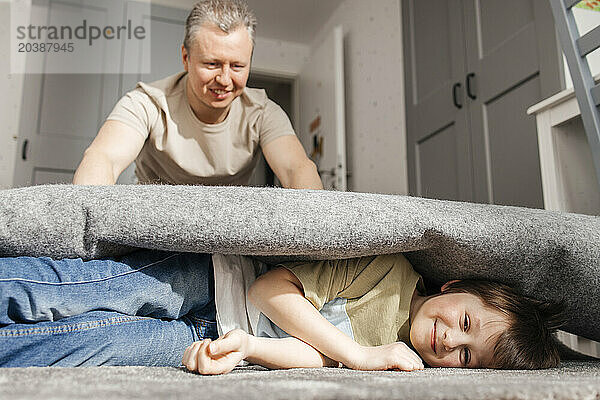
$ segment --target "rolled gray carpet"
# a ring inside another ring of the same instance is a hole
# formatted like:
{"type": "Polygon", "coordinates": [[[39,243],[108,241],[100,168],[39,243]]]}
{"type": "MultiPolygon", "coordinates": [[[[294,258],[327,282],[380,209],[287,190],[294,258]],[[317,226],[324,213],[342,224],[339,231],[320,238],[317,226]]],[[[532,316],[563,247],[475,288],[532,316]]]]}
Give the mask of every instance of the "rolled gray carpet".
{"type": "Polygon", "coordinates": [[[434,285],[455,278],[476,278],[502,281],[533,297],[548,300],[564,300],[569,318],[565,330],[595,340],[600,340],[600,265],[600,221],[597,217],[521,208],[474,204],[389,195],[242,187],[134,186],[88,187],[65,185],[50,185],[0,191],[0,256],[21,255],[94,258],[118,255],[137,247],[196,252],[296,257],[329,258],[404,252],[417,270],[434,285]]]}

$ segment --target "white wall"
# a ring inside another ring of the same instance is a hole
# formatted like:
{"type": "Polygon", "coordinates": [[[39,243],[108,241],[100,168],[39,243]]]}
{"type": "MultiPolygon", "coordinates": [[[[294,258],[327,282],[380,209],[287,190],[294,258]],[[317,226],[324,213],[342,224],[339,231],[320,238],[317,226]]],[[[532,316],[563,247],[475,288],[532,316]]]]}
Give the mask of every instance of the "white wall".
{"type": "Polygon", "coordinates": [[[9,38],[10,20],[10,3],[6,0],[1,0],[0,6],[0,106],[0,188],[8,188],[12,186],[18,129],[20,110],[22,96],[23,74],[11,74],[10,65],[10,42],[9,38]]]}
{"type": "Polygon", "coordinates": [[[408,194],[403,65],[401,14],[399,0],[378,0],[373,2],[361,0],[346,0],[338,8],[316,36],[313,47],[322,40],[337,25],[343,25],[345,34],[346,119],[348,170],[351,174],[348,183],[349,190],[355,191],[404,194],[408,194]]]}
{"type": "Polygon", "coordinates": [[[179,8],[189,10],[193,7],[196,2],[195,0],[136,0],[142,2],[149,2],[152,4],[160,5],[168,7],[179,8]]]}
{"type": "Polygon", "coordinates": [[[278,40],[257,36],[255,40],[255,47],[252,64],[252,69],[254,72],[269,73],[291,77],[298,75],[310,52],[310,47],[303,44],[278,40]]]}
{"type": "MultiPolygon", "coordinates": [[[[600,25],[600,12],[578,8],[573,8],[573,11],[580,36],[585,34],[600,25]]],[[[600,75],[600,49],[588,54],[587,59],[593,76],[600,75]]],[[[564,58],[565,83],[567,88],[573,88],[573,83],[566,60],[566,58],[564,58]]]]}

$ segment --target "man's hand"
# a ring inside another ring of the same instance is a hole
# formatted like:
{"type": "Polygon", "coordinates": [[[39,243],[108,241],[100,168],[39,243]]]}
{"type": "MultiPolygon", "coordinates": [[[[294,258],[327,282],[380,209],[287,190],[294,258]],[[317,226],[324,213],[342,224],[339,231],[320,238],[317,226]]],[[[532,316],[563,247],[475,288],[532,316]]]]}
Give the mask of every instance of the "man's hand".
{"type": "Polygon", "coordinates": [[[391,344],[372,347],[362,347],[355,355],[347,367],[352,369],[361,370],[388,370],[393,369],[398,370],[409,371],[423,369],[424,365],[420,357],[403,342],[397,342],[391,344]]]}
{"type": "Polygon", "coordinates": [[[248,353],[250,344],[249,335],[241,329],[235,329],[214,341],[207,339],[193,343],[185,351],[182,362],[187,369],[205,375],[225,374],[233,370],[238,363],[245,358],[248,353]]]}
{"type": "Polygon", "coordinates": [[[265,159],[281,183],[284,188],[290,188],[323,189],[323,185],[314,163],[307,157],[303,147],[295,135],[286,135],[274,139],[262,148],[265,159]]]}

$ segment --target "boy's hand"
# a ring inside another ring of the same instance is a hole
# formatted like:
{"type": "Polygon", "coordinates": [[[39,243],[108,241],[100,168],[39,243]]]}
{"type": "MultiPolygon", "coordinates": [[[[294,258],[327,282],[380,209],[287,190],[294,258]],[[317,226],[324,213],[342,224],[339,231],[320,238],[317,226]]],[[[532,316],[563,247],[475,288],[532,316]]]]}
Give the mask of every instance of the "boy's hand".
{"type": "Polygon", "coordinates": [[[391,344],[372,347],[361,347],[359,351],[347,367],[358,370],[387,370],[394,369],[408,371],[424,369],[423,362],[419,356],[403,342],[397,342],[391,344]]]}
{"type": "Polygon", "coordinates": [[[249,338],[247,333],[239,329],[235,329],[214,341],[207,339],[193,343],[185,351],[182,362],[188,370],[207,375],[222,374],[230,372],[241,360],[245,359],[248,352],[249,342],[249,338]]]}

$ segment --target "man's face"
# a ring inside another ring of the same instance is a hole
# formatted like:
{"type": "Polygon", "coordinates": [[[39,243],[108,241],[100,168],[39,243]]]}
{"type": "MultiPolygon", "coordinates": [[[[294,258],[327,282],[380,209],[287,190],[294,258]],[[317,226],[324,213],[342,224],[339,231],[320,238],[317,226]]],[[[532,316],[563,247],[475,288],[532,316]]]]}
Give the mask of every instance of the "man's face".
{"type": "Polygon", "coordinates": [[[216,26],[211,24],[206,24],[195,33],[188,53],[183,46],[182,51],[184,68],[188,72],[187,97],[194,112],[199,119],[207,123],[216,123],[224,120],[234,99],[242,94],[248,78],[253,47],[252,41],[245,27],[241,27],[229,33],[224,32],[216,26]]]}
{"type": "Polygon", "coordinates": [[[413,319],[410,332],[410,340],[416,351],[429,366],[436,367],[456,367],[479,368],[490,367],[493,351],[498,335],[507,329],[508,325],[504,316],[498,311],[486,307],[477,296],[465,293],[455,293],[443,294],[428,298],[417,311],[413,319]]]}

